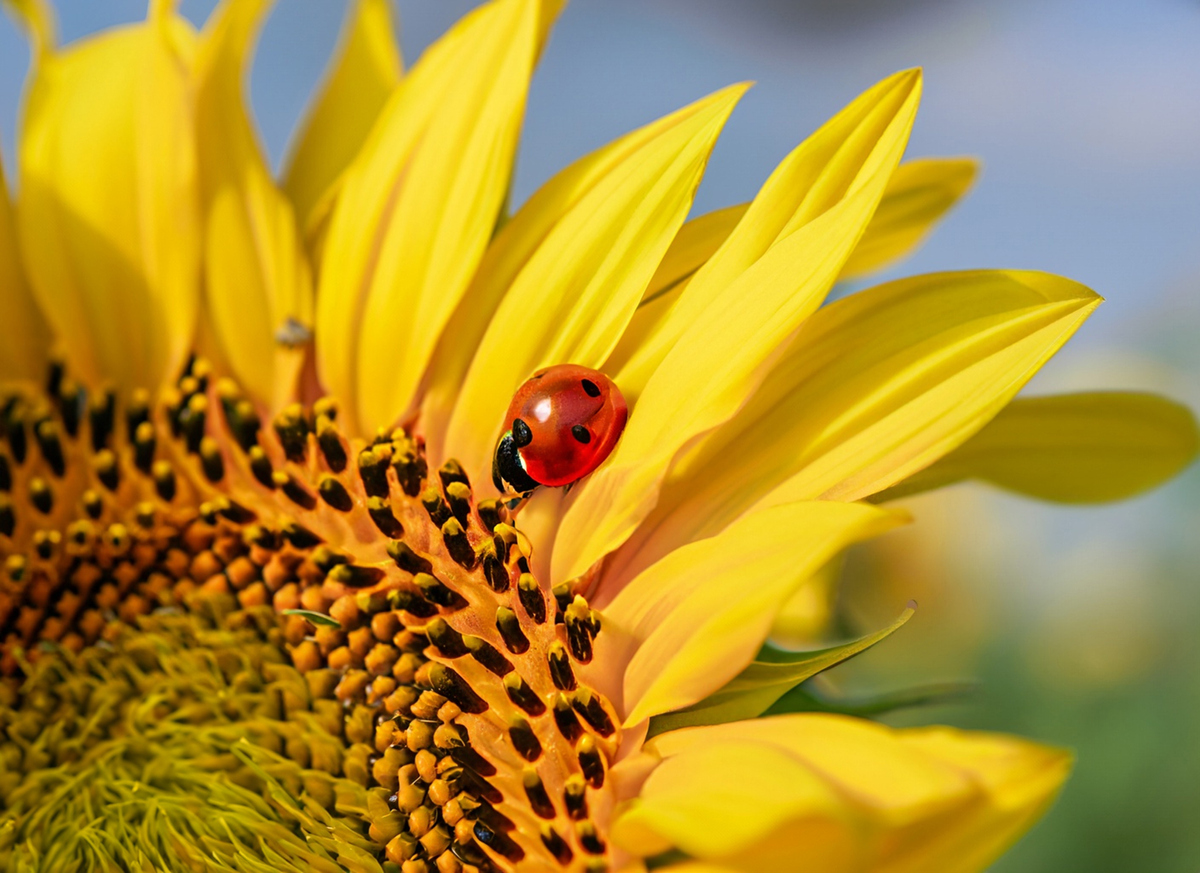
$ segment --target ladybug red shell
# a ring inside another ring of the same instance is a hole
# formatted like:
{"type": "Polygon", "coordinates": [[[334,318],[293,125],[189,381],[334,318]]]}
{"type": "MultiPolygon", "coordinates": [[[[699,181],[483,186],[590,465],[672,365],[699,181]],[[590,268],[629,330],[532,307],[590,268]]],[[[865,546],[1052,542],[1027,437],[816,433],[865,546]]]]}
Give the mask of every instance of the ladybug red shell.
{"type": "Polygon", "coordinates": [[[613,450],[626,424],[628,405],[614,382],[600,371],[573,364],[561,364],[539,370],[516,391],[505,418],[506,429],[497,444],[493,460],[493,480],[498,490],[505,491],[506,485],[516,492],[527,493],[539,485],[566,486],[582,478],[597,468],[613,450]]]}

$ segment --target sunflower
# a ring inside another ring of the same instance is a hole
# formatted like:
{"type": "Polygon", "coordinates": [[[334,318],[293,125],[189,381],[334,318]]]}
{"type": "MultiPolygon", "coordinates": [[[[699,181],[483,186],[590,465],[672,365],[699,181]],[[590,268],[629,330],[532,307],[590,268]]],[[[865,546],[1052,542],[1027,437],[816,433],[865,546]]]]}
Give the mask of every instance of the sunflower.
{"type": "Polygon", "coordinates": [[[915,276],[821,304],[835,283],[863,275],[909,251],[972,182],[974,163],[962,159],[900,162],[921,94],[920,71],[904,71],[869,89],[784,159],[752,202],[686,221],[712,146],[746,86],[732,86],[633,132],[560,171],[511,216],[506,203],[529,77],[561,2],[492,0],[465,17],[403,75],[386,0],[354,3],[340,49],[279,182],[270,175],[242,100],[243,76],[267,0],[226,0],[197,35],[166,0],[152,0],[146,21],[57,48],[51,11],[36,0],[10,0],[31,35],[34,61],[19,142],[15,204],[0,196],[0,287],[3,447],[0,451],[0,673],[0,853],[8,870],[469,871],[492,870],[981,870],[1046,809],[1069,770],[1069,753],[1016,739],[936,728],[898,730],[833,712],[803,712],[795,692],[806,679],[884,638],[909,616],[865,638],[800,652],[771,645],[772,627],[813,597],[840,551],[908,520],[885,499],[973,476],[1060,501],[1123,497],[1171,477],[1197,450],[1191,414],[1158,397],[1113,394],[1009,401],[1101,301],[1085,287],[1041,272],[987,271],[915,276]],[[598,469],[569,488],[539,488],[521,505],[494,489],[489,470],[511,396],[539,368],[570,362],[610,375],[629,403],[628,426],[598,469]]]}

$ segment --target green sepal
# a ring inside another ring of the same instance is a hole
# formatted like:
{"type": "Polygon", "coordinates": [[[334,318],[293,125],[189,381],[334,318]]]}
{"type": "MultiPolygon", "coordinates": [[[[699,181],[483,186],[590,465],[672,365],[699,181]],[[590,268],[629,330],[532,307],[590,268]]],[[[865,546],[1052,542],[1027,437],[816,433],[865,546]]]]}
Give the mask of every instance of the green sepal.
{"type": "Polygon", "coordinates": [[[849,697],[822,690],[813,680],[797,686],[786,693],[764,712],[765,716],[804,712],[834,713],[864,718],[874,718],[902,709],[953,702],[974,692],[977,688],[976,683],[941,683],[905,688],[873,695],[849,697]]]}
{"type": "Polygon", "coordinates": [[[684,709],[653,717],[650,722],[648,737],[683,727],[723,723],[757,717],[771,709],[782,697],[813,676],[871,647],[903,626],[915,612],[915,604],[911,604],[891,625],[867,636],[824,649],[804,651],[791,651],[768,645],[763,646],[755,660],[726,685],[705,699],[684,709]]]}

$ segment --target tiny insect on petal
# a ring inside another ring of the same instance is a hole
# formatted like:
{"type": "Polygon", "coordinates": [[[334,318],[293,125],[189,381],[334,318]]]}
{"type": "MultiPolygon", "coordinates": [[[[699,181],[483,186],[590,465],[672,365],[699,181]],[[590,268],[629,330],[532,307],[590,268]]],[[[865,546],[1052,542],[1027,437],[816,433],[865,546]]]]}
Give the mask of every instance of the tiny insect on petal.
{"type": "Polygon", "coordinates": [[[560,364],[538,371],[518,389],[511,402],[505,420],[510,430],[501,437],[495,451],[493,468],[496,487],[502,490],[505,483],[519,492],[528,492],[538,485],[557,486],[571,485],[597,468],[611,453],[623,431],[628,415],[625,399],[616,384],[601,372],[580,365],[560,364]]]}

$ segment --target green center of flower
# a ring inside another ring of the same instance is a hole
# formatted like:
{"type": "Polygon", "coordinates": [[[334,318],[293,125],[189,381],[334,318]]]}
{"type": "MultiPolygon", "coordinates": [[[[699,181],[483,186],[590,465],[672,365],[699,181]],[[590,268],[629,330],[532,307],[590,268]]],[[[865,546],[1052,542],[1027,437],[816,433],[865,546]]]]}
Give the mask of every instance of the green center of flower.
{"type": "Polygon", "coordinates": [[[575,667],[590,660],[600,617],[565,585],[551,590],[530,574],[528,544],[497,501],[474,502],[468,478],[453,460],[429,472],[422,441],[398,429],[364,444],[339,434],[333,402],[290,407],[265,427],[250,402],[228,380],[212,385],[205,362],[196,362],[165,400],[91,398],[55,372],[47,398],[15,395],[2,400],[5,441],[0,456],[0,549],[6,559],[0,596],[4,723],[10,740],[0,749],[8,851],[43,864],[50,851],[101,867],[144,858],[161,870],[192,854],[167,849],[180,841],[279,856],[306,870],[316,863],[304,850],[355,868],[410,872],[529,868],[607,869],[605,830],[613,802],[605,771],[620,741],[619,723],[606,700],[578,680],[575,667]],[[213,827],[225,815],[237,820],[227,830],[213,827]]]}

